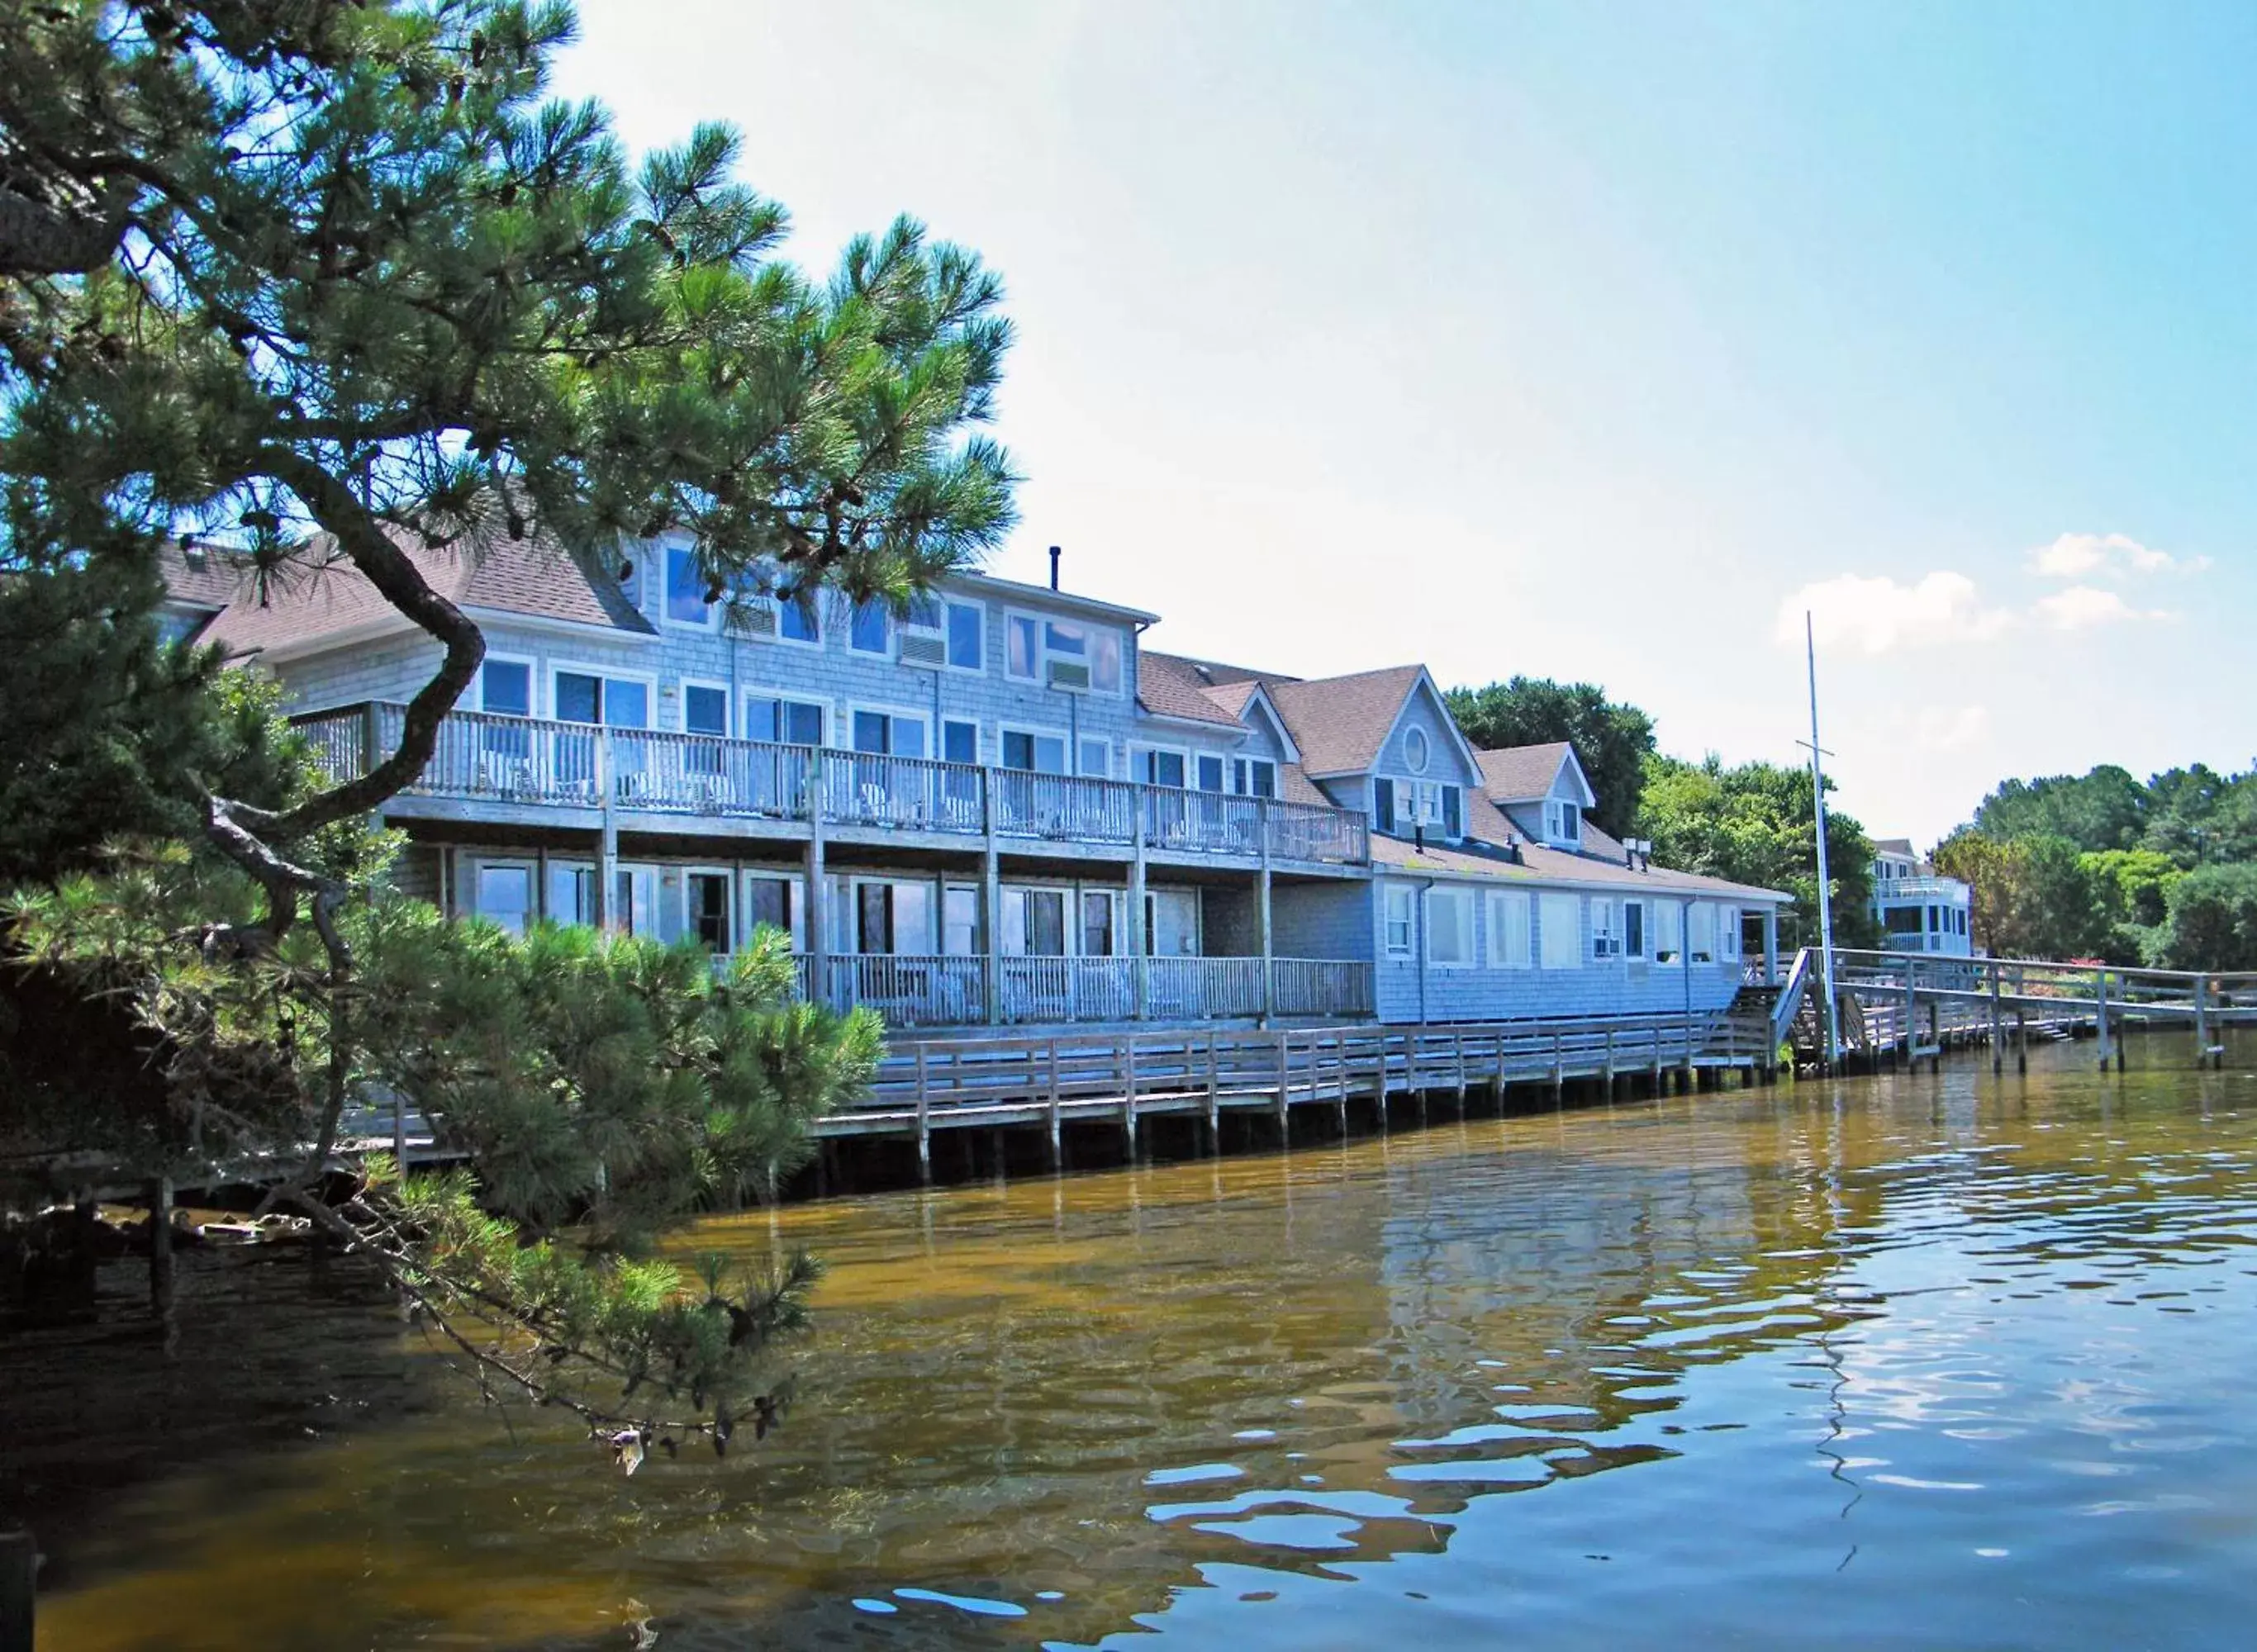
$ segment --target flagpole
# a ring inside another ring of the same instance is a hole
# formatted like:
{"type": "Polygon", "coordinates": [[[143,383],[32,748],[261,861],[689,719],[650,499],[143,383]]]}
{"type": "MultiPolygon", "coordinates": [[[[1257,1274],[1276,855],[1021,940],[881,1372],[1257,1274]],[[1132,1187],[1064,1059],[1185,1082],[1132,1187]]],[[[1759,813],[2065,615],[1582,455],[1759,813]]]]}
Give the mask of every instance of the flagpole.
{"type": "Polygon", "coordinates": [[[1807,663],[1811,718],[1810,759],[1813,787],[1824,1020],[1826,1043],[1826,1071],[1832,1072],[1839,1063],[1840,1045],[1836,985],[1836,968],[1831,922],[1826,814],[1815,681],[1815,635],[1811,613],[1806,610],[1807,663]]]}

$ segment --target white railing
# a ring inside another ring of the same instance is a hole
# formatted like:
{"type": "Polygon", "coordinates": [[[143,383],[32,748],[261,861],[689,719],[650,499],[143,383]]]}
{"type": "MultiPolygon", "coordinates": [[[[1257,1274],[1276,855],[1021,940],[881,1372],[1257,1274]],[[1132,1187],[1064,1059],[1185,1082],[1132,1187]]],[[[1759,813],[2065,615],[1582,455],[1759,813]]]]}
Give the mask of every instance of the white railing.
{"type": "MultiPolygon", "coordinates": [[[[1004,957],[994,961],[1000,1021],[1015,1025],[1128,1022],[1137,1019],[1137,977],[1143,977],[1143,1020],[1153,1022],[1254,1020],[1267,1013],[1296,1020],[1370,1015],[1373,1006],[1373,968],[1364,962],[1341,960],[1272,959],[1270,1002],[1264,999],[1263,961],[1257,957],[1004,957]]],[[[867,1005],[899,1027],[975,1026],[987,1020],[987,959],[964,956],[838,955],[826,960],[827,1003],[837,1008],[867,1005]]],[[[812,985],[812,962],[803,954],[798,962],[803,996],[812,985]]]]}
{"type": "Polygon", "coordinates": [[[829,958],[830,1002],[836,1006],[864,1006],[878,1011],[891,1027],[971,1025],[983,1020],[985,1006],[985,964],[982,958],[957,956],[852,956],[829,958]]]}
{"type": "MultiPolygon", "coordinates": [[[[1357,865],[1369,861],[1368,828],[1362,815],[1320,805],[802,746],[455,710],[442,721],[435,750],[410,794],[521,804],[618,808],[647,813],[808,821],[817,807],[828,825],[978,837],[992,829],[1000,837],[1144,847],[1164,854],[1225,856],[1297,862],[1357,865]]],[[[301,717],[295,724],[333,780],[352,779],[400,748],[405,707],[380,702],[301,717]]]]}
{"type": "Polygon", "coordinates": [[[1373,1013],[1373,974],[1369,966],[1356,960],[1272,959],[1274,1013],[1283,1016],[1295,1017],[1373,1013]]]}
{"type": "Polygon", "coordinates": [[[1160,957],[1146,960],[1148,1017],[1157,1020],[1193,1020],[1249,1018],[1264,1013],[1261,958],[1160,957]]]}

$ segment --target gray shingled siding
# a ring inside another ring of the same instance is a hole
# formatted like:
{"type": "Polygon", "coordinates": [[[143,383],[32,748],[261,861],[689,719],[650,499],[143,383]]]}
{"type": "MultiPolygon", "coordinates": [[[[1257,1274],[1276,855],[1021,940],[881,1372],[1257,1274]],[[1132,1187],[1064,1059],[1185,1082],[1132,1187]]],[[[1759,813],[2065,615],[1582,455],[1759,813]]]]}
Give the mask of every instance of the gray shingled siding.
{"type": "MultiPolygon", "coordinates": [[[[1383,892],[1390,882],[1460,887],[1473,891],[1474,961],[1468,967],[1420,965],[1418,955],[1425,950],[1423,927],[1412,958],[1390,959],[1377,943],[1375,990],[1378,1018],[1388,1022],[1421,1020],[1422,986],[1425,1020],[1473,1020],[1533,1017],[1681,1013],[1687,1004],[1687,974],[1679,965],[1591,957],[1590,899],[1578,893],[1577,968],[1548,970],[1542,967],[1542,900],[1532,900],[1530,968],[1494,966],[1485,890],[1495,885],[1421,879],[1376,879],[1367,887],[1375,935],[1383,940],[1383,892]]],[[[1696,1011],[1717,1010],[1730,1004],[1741,985],[1743,963],[1729,961],[1690,966],[1690,1001],[1696,1011]]],[[[1527,886],[1532,898],[1546,893],[1540,886],[1527,886]]]]}
{"type": "Polygon", "coordinates": [[[1370,886],[1359,881],[1276,885],[1272,895],[1273,956],[1285,957],[1353,960],[1369,957],[1372,945],[1370,886]]]}
{"type": "Polygon", "coordinates": [[[1412,774],[1404,752],[1410,730],[1417,728],[1427,737],[1431,752],[1423,779],[1473,788],[1480,786],[1480,771],[1459,754],[1454,727],[1444,706],[1423,681],[1414,690],[1399,723],[1376,760],[1374,773],[1411,779],[1412,774]]]}

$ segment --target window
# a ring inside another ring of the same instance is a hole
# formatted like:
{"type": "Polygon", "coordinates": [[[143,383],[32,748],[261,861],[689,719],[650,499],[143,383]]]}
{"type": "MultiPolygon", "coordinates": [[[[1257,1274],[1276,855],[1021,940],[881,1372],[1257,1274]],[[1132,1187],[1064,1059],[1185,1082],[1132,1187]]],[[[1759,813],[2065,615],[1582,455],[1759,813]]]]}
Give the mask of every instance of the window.
{"type": "Polygon", "coordinates": [[[1582,956],[1579,932],[1581,900],[1573,894],[1546,893],[1541,896],[1538,914],[1540,967],[1546,970],[1566,970],[1578,968],[1582,956]]]}
{"type": "Polygon", "coordinates": [[[733,928],[729,873],[724,872],[690,872],[686,879],[685,896],[689,932],[710,952],[718,954],[731,953],[733,928]]]}
{"type": "Polygon", "coordinates": [[[926,752],[926,723],[921,716],[858,709],[853,712],[851,728],[853,750],[869,754],[923,758],[926,752]]]}
{"type": "Polygon", "coordinates": [[[591,864],[550,860],[548,866],[545,914],[554,922],[585,926],[595,923],[596,870],[591,864]]]}
{"type": "Polygon", "coordinates": [[[555,675],[555,702],[557,718],[562,721],[638,729],[649,727],[650,685],[645,681],[561,669],[555,675]]]}
{"type": "Polygon", "coordinates": [[[1156,750],[1147,750],[1136,755],[1136,777],[1147,784],[1181,789],[1186,785],[1186,760],[1184,752],[1156,750]]]}
{"type": "MultiPolygon", "coordinates": [[[[942,658],[952,669],[976,672],[985,670],[984,606],[979,603],[926,596],[913,601],[902,629],[930,637],[938,644],[942,658]]],[[[922,658],[916,663],[931,663],[922,658]]]]}
{"type": "Polygon", "coordinates": [[[746,876],[746,921],[754,928],[769,928],[780,930],[791,936],[795,949],[803,942],[803,918],[799,910],[798,890],[794,881],[785,877],[752,874],[746,876]]]}
{"type": "Polygon", "coordinates": [[[1020,680],[1049,682],[1054,675],[1051,665],[1086,668],[1086,686],[1094,692],[1117,695],[1121,691],[1123,677],[1123,645],[1121,632],[1112,628],[1022,614],[1007,616],[1007,674],[1020,680]]]}
{"type": "Polygon", "coordinates": [[[1111,773],[1110,743],[1103,738],[1085,737],[1079,741],[1078,768],[1081,775],[1096,778],[1109,778],[1111,773]]]}
{"type": "Polygon", "coordinates": [[[1277,765],[1270,760],[1239,759],[1235,764],[1236,789],[1240,794],[1267,798],[1277,797],[1277,765]]]}
{"type": "Polygon", "coordinates": [[[942,952],[947,957],[976,957],[981,954],[979,891],[967,886],[950,886],[944,890],[942,914],[942,952]]]}
{"type": "Polygon", "coordinates": [[[674,623],[706,628],[711,624],[714,609],[708,597],[712,584],[699,567],[694,547],[676,545],[669,547],[664,554],[665,586],[664,618],[674,623]]]}
{"type": "Polygon", "coordinates": [[[532,716],[532,667],[524,661],[488,657],[482,665],[480,675],[480,710],[491,714],[525,717],[532,716]]]}
{"type": "Polygon", "coordinates": [[[1373,780],[1373,815],[1374,829],[1383,833],[1394,834],[1397,825],[1395,787],[1391,780],[1379,776],[1373,780]]]}
{"type": "Polygon", "coordinates": [[[940,755],[943,760],[955,765],[975,766],[979,763],[978,724],[970,721],[950,719],[943,722],[940,755]]]}
{"type": "Polygon", "coordinates": [[[779,636],[786,640],[812,646],[821,646],[821,628],[818,606],[814,591],[805,591],[776,598],[779,636]]]}
{"type": "Polygon", "coordinates": [[[683,690],[684,730],[690,733],[726,738],[728,731],[728,700],[726,688],[716,685],[684,683],[683,690]]]}
{"type": "Polygon", "coordinates": [[[1600,960],[1619,957],[1622,952],[1622,940],[1618,927],[1618,909],[1612,899],[1595,898],[1590,901],[1591,952],[1594,958],[1600,960]]]}
{"type": "Polygon", "coordinates": [[[1580,807],[1573,801],[1550,798],[1546,804],[1546,836],[1554,844],[1574,845],[1580,844],[1580,807]]]}
{"type": "Polygon", "coordinates": [[[1463,837],[1463,810],[1461,788],[1454,785],[1444,785],[1441,789],[1442,814],[1442,826],[1445,836],[1454,840],[1463,837]]]}
{"type": "Polygon", "coordinates": [[[1714,957],[1716,908],[1707,903],[1695,903],[1689,907],[1687,915],[1687,956],[1690,963],[1702,964],[1712,962],[1714,957]]]}
{"type": "Polygon", "coordinates": [[[640,560],[631,552],[623,555],[618,571],[619,584],[621,594],[629,605],[639,610],[641,605],[640,560]]]}
{"type": "Polygon", "coordinates": [[[755,694],[746,697],[746,738],[752,740],[819,747],[824,741],[824,709],[820,703],[755,694]]]}
{"type": "Polygon", "coordinates": [[[1007,769],[1059,775],[1068,773],[1066,741],[1063,736],[1024,731],[1004,730],[1001,738],[1002,766],[1007,769]]]}
{"type": "Polygon", "coordinates": [[[1110,957],[1114,955],[1114,898],[1109,891],[1084,891],[1081,896],[1081,957],[1110,957]]]}
{"type": "Polygon", "coordinates": [[[1220,793],[1225,790],[1226,762],[1222,756],[1201,753],[1198,756],[1196,764],[1197,788],[1202,792],[1220,793]]]}
{"type": "Polygon", "coordinates": [[[1382,886],[1383,939],[1386,951],[1390,957],[1410,957],[1413,950],[1415,890],[1408,885],[1389,884],[1382,886]]]}
{"type": "Polygon", "coordinates": [[[521,865],[481,864],[478,870],[475,897],[476,913],[513,935],[523,935],[534,917],[534,869],[521,865]]]}
{"type": "Polygon", "coordinates": [[[1622,943],[1624,956],[1629,959],[1643,962],[1647,958],[1646,903],[1638,900],[1625,900],[1623,905],[1622,943]]]}
{"type": "Polygon", "coordinates": [[[1488,899],[1489,962],[1493,968],[1524,969],[1531,967],[1531,896],[1523,891],[1491,891],[1488,899]]]}
{"type": "Polygon", "coordinates": [[[1737,907],[1721,907],[1716,909],[1716,956],[1720,962],[1737,962],[1741,957],[1741,913],[1737,907]]]}
{"type": "Polygon", "coordinates": [[[1677,902],[1659,902],[1654,906],[1654,958],[1657,963],[1668,964],[1680,961],[1681,955],[1681,907],[1677,902]]]}
{"type": "Polygon", "coordinates": [[[855,604],[853,608],[850,619],[848,646],[854,652],[883,655],[890,652],[890,622],[885,605],[880,602],[873,600],[855,604]]]}
{"type": "Polygon", "coordinates": [[[1430,745],[1425,731],[1413,726],[1405,734],[1404,750],[1405,765],[1413,775],[1423,775],[1426,771],[1430,759],[1430,745]]]}
{"type": "Polygon", "coordinates": [[[864,956],[930,956],[932,950],[933,886],[922,882],[862,882],[856,886],[856,950],[864,956]]]}
{"type": "Polygon", "coordinates": [[[1007,956],[1060,957],[1065,956],[1065,891],[1056,889],[1013,888],[1003,891],[1003,951],[1007,956]]]}
{"type": "Polygon", "coordinates": [[[1427,893],[1427,955],[1429,963],[1439,967],[1466,967],[1474,962],[1473,920],[1474,906],[1472,892],[1461,889],[1435,887],[1427,893]]]}
{"type": "Polygon", "coordinates": [[[1397,782],[1398,794],[1408,799],[1411,822],[1419,826],[1440,825],[1442,820],[1441,787],[1438,782],[1420,780],[1397,782]]]}

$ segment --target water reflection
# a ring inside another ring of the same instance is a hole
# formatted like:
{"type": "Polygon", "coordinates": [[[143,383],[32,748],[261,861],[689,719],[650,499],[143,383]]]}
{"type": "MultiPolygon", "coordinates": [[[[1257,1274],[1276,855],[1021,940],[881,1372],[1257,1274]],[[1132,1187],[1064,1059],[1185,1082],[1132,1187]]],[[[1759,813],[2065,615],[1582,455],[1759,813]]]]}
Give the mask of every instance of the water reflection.
{"type": "MultiPolygon", "coordinates": [[[[1320,1153],[859,1201],[710,1225],[700,1248],[810,1245],[832,1261],[804,1395],[785,1433],[742,1461],[656,1463],[624,1482],[538,1416],[497,1421],[430,1376],[381,1310],[297,1279],[293,1312],[230,1327],[239,1389],[307,1385],[310,1303],[349,1323],[350,1357],[318,1378],[357,1422],[274,1409],[220,1463],[88,1502],[52,1498],[68,1586],[48,1604],[48,1643],[73,1648],[625,1646],[640,1621],[671,1648],[768,1644],[1092,1643],[1164,1632],[1192,1645],[1363,1646],[1413,1634],[1438,1645],[1801,1641],[1815,1614],[1853,1644],[2140,1640],[2228,1641],[2253,1539],[2237,1426],[2250,1286],[2257,1088],[2246,1075],[2153,1071],[2105,1080],[2064,1063],[2023,1081],[1974,1070],[1476,1123],[1320,1153]]],[[[54,1347],[6,1355],[11,1451],[24,1445],[19,1373],[39,1369],[46,1438],[104,1426],[127,1444],[148,1435],[93,1338],[63,1382],[54,1347]]]]}

